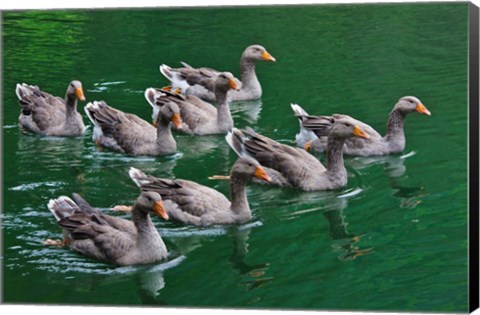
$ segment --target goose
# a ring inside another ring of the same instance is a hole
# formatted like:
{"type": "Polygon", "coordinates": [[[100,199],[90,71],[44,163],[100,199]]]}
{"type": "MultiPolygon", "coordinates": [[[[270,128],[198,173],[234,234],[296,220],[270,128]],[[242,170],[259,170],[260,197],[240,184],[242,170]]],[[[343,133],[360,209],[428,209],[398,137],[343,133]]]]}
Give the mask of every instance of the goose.
{"type": "Polygon", "coordinates": [[[248,202],[246,190],[246,186],[250,180],[254,177],[267,181],[271,180],[259,163],[253,159],[247,157],[238,159],[232,167],[229,178],[230,184],[231,200],[229,200],[221,193],[211,188],[192,181],[179,179],[172,180],[153,177],[145,174],[139,170],[132,167],[129,172],[131,178],[142,191],[150,191],[157,192],[163,197],[165,208],[170,218],[183,223],[199,226],[204,226],[222,224],[242,224],[251,220],[252,214],[248,202]]]}
{"type": "Polygon", "coordinates": [[[326,190],[331,190],[343,187],[347,184],[347,172],[344,165],[342,150],[343,144],[346,139],[353,137],[368,139],[369,135],[352,120],[346,117],[337,119],[332,118],[324,119],[324,131],[328,134],[327,157],[328,163],[326,167],[314,156],[302,149],[282,144],[255,132],[250,127],[243,131],[235,128],[227,134],[227,141],[233,150],[241,157],[249,156],[257,160],[264,168],[272,180],[269,184],[281,186],[298,188],[305,191],[326,190]]]}
{"type": "Polygon", "coordinates": [[[186,96],[172,93],[165,90],[158,90],[151,88],[144,93],[147,100],[154,109],[154,116],[156,108],[161,108],[165,103],[172,102],[176,103],[180,110],[180,114],[183,122],[182,127],[177,130],[190,134],[200,135],[221,134],[225,134],[233,127],[234,123],[230,111],[227,96],[230,90],[238,90],[240,83],[231,73],[224,72],[217,75],[214,81],[216,101],[217,103],[216,107],[211,104],[206,102],[195,96],[188,95],[186,96]]]}
{"type": "Polygon", "coordinates": [[[106,215],[93,208],[77,194],[75,201],[66,196],[62,196],[56,199],[51,199],[48,204],[48,208],[52,213],[58,224],[62,227],[64,235],[64,241],[59,243],[48,239],[45,244],[54,245],[69,245],[71,249],[84,255],[97,260],[121,266],[152,263],[167,258],[167,249],[161,237],[150,218],[149,213],[152,212],[168,221],[168,216],[163,205],[161,197],[157,192],[142,192],[135,202],[132,208],[132,221],[106,215]]]}
{"type": "Polygon", "coordinates": [[[81,82],[77,80],[72,80],[67,88],[65,98],[63,99],[54,96],[46,92],[41,91],[39,87],[24,83],[16,85],[16,94],[19,100],[19,104],[21,108],[21,112],[19,116],[19,124],[22,129],[45,136],[75,137],[84,134],[86,130],[81,114],[77,110],[77,100],[84,101],[85,97],[83,91],[81,82]]]}
{"type": "Polygon", "coordinates": [[[153,126],[148,122],[133,114],[123,112],[108,105],[103,101],[95,101],[92,103],[88,103],[85,108],[85,112],[94,125],[93,140],[98,146],[105,147],[119,152],[137,156],[142,155],[156,156],[174,153],[177,151],[177,146],[172,134],[170,126],[171,121],[176,127],[180,127],[182,123],[178,106],[174,103],[168,102],[159,110],[153,126]]]}
{"type": "MultiPolygon", "coordinates": [[[[203,81],[209,81],[219,75],[219,71],[209,68],[194,68],[187,64],[182,62],[183,67],[179,68],[172,68],[164,64],[160,66],[160,71],[171,83],[172,90],[180,89],[182,93],[196,96],[209,101],[215,100],[215,96],[210,85],[205,85],[203,81]]],[[[255,66],[258,61],[268,61],[275,62],[276,60],[265,48],[259,45],[251,45],[244,50],[240,59],[240,66],[242,87],[238,91],[232,92],[229,96],[230,101],[237,101],[259,99],[262,95],[262,89],[255,71],[255,66]]]]}
{"type": "MultiPolygon", "coordinates": [[[[404,120],[408,114],[416,112],[424,115],[431,116],[431,112],[425,107],[419,99],[413,96],[404,96],[398,100],[391,112],[387,124],[387,133],[383,137],[372,127],[347,115],[334,114],[332,117],[336,118],[341,117],[347,117],[351,119],[367,133],[371,137],[367,140],[361,140],[354,138],[346,139],[343,149],[344,153],[348,155],[361,156],[368,156],[385,155],[402,152],[405,148],[406,141],[404,130],[404,120]]],[[[322,122],[326,116],[314,116],[308,115],[306,111],[297,104],[290,104],[300,123],[300,131],[296,136],[297,145],[301,146],[311,151],[318,152],[322,152],[326,150],[328,143],[327,137],[317,135],[316,132],[317,121],[322,122]]]]}

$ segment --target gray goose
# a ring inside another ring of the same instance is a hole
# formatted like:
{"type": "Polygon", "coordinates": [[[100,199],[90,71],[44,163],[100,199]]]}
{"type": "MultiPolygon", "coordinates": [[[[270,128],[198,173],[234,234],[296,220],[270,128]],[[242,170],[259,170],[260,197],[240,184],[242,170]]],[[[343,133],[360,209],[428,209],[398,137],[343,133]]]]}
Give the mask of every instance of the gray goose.
{"type": "Polygon", "coordinates": [[[166,210],[170,218],[183,223],[199,226],[203,226],[221,224],[241,224],[247,222],[253,217],[247,200],[246,187],[247,183],[254,177],[267,181],[271,180],[270,179],[258,162],[250,158],[242,158],[237,160],[232,167],[230,175],[231,201],[218,191],[192,181],[177,179],[173,180],[158,178],[147,175],[135,168],[131,168],[129,172],[131,179],[144,191],[152,191],[157,192],[163,197],[166,210]]]}
{"type": "Polygon", "coordinates": [[[317,158],[302,149],[288,146],[256,133],[250,128],[242,131],[235,128],[227,135],[227,142],[240,157],[249,156],[257,160],[265,169],[272,180],[270,184],[288,187],[294,187],[306,191],[339,189],[347,184],[347,172],[344,165],[342,150],[346,138],[357,137],[368,139],[369,137],[353,120],[344,117],[339,119],[325,119],[323,123],[325,132],[328,136],[327,155],[328,164],[326,168],[317,158]]]}
{"type": "Polygon", "coordinates": [[[84,101],[85,97],[83,91],[81,81],[74,80],[68,85],[64,99],[59,98],[45,92],[41,91],[39,87],[30,85],[24,83],[16,85],[16,94],[19,100],[19,104],[21,108],[21,112],[19,116],[19,125],[26,130],[38,134],[46,136],[52,136],[71,137],[83,135],[86,129],[81,115],[77,110],[77,100],[84,101]]]}
{"type": "MultiPolygon", "coordinates": [[[[368,140],[361,140],[354,138],[346,139],[343,150],[345,154],[357,156],[369,156],[384,155],[401,152],[404,150],[406,142],[404,131],[404,121],[407,115],[414,112],[429,116],[431,115],[430,111],[426,108],[418,98],[411,96],[405,96],[398,100],[391,112],[387,124],[387,131],[386,135],[382,137],[377,131],[370,126],[347,115],[333,114],[332,118],[347,117],[355,121],[370,137],[368,140]]],[[[300,122],[300,131],[296,136],[297,145],[301,146],[311,151],[318,152],[322,152],[326,150],[328,142],[327,137],[317,135],[317,129],[318,121],[320,125],[326,116],[314,116],[308,115],[298,104],[291,104],[293,110],[300,122]]]]}
{"type": "Polygon", "coordinates": [[[176,103],[180,110],[180,114],[183,122],[182,127],[177,129],[183,132],[196,135],[225,134],[233,127],[234,123],[230,111],[227,96],[230,90],[237,90],[240,83],[231,73],[224,72],[217,75],[212,83],[215,88],[216,106],[206,102],[195,96],[189,95],[185,96],[168,92],[164,90],[158,90],[151,88],[145,92],[145,97],[154,109],[154,116],[156,106],[160,108],[165,104],[171,102],[176,103]]]}
{"type": "MultiPolygon", "coordinates": [[[[185,94],[194,95],[206,100],[211,101],[216,100],[211,85],[206,84],[202,81],[209,81],[217,76],[220,72],[210,68],[194,68],[182,61],[183,68],[172,68],[166,65],[160,65],[160,71],[171,83],[172,90],[180,89],[185,94]]],[[[255,71],[255,66],[258,61],[270,61],[274,62],[277,60],[269,54],[265,48],[259,45],[251,45],[244,50],[240,59],[241,82],[242,86],[240,90],[231,93],[228,98],[232,101],[237,101],[259,99],[262,95],[262,89],[255,71]]]]}
{"type": "MultiPolygon", "coordinates": [[[[167,250],[164,243],[150,218],[149,213],[152,212],[164,219],[168,219],[160,194],[153,192],[142,192],[135,202],[132,208],[132,221],[108,216],[93,208],[79,196],[74,196],[75,201],[65,196],[50,200],[48,207],[65,233],[63,244],[69,245],[72,250],[101,261],[121,266],[152,263],[167,258],[167,250]]],[[[62,244],[47,239],[47,244],[56,245],[62,244]]]]}
{"type": "Polygon", "coordinates": [[[153,125],[133,114],[123,112],[109,106],[103,101],[99,102],[95,101],[92,103],[88,103],[85,108],[85,112],[94,125],[93,140],[98,146],[105,147],[113,150],[131,155],[144,155],[155,156],[175,153],[177,149],[176,141],[173,137],[170,126],[171,121],[175,126],[180,127],[182,123],[178,106],[170,102],[166,104],[159,109],[153,125]]]}

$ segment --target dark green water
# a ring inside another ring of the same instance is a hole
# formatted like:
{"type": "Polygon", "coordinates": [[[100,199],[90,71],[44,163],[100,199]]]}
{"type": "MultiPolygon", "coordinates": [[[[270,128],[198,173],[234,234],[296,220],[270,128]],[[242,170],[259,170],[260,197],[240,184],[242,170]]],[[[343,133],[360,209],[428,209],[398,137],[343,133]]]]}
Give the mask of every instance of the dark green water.
{"type": "Polygon", "coordinates": [[[187,306],[362,310],[392,310],[458,312],[467,311],[467,3],[344,5],[181,10],[130,10],[2,12],[3,21],[3,217],[3,298],[6,303],[187,306]],[[42,240],[62,236],[46,206],[48,199],[78,191],[95,206],[106,208],[116,204],[130,204],[139,192],[126,173],[131,165],[156,176],[192,179],[228,194],[228,183],[208,181],[207,176],[227,173],[236,158],[221,136],[195,137],[177,134],[178,154],[157,158],[129,157],[97,149],[91,140],[91,127],[84,137],[71,139],[43,138],[22,133],[17,126],[19,110],[14,90],[16,82],[27,82],[62,97],[70,79],[82,80],[87,101],[106,100],[110,105],[150,120],[151,111],[143,96],[144,88],[168,84],[158,71],[160,63],[177,66],[179,61],[228,70],[239,76],[238,59],[245,46],[256,43],[263,44],[278,62],[258,64],[257,69],[264,93],[260,101],[231,104],[236,127],[252,126],[256,131],[285,143],[291,143],[299,126],[291,111],[289,102],[297,102],[312,114],[347,113],[370,124],[383,134],[390,109],[402,95],[417,95],[431,111],[432,117],[411,114],[406,121],[407,147],[402,155],[379,158],[346,158],[349,186],[334,192],[303,193],[295,190],[250,185],[248,193],[254,219],[244,226],[201,228],[154,220],[170,251],[169,261],[149,266],[116,268],[73,253],[68,249],[42,246],[42,240]]]}

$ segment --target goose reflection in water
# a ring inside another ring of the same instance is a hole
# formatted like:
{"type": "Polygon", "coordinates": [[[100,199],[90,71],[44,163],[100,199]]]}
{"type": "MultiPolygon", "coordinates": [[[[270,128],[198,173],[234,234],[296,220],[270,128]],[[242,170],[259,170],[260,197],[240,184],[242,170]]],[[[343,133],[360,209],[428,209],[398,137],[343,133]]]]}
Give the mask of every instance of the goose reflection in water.
{"type": "Polygon", "coordinates": [[[181,264],[186,257],[182,255],[178,255],[173,251],[169,254],[168,261],[157,264],[147,267],[135,267],[140,269],[135,274],[135,279],[138,289],[138,295],[144,304],[154,303],[157,305],[167,305],[167,303],[158,299],[160,292],[166,285],[164,278],[164,271],[168,269],[174,268],[181,264]]]}
{"type": "Polygon", "coordinates": [[[77,183],[81,184],[85,182],[83,151],[84,142],[83,137],[66,138],[64,137],[41,137],[37,135],[27,134],[18,138],[17,149],[15,152],[16,161],[22,166],[17,169],[17,174],[16,179],[25,178],[26,182],[38,176],[39,180],[49,180],[44,174],[50,174],[51,178],[55,178],[55,172],[64,173],[70,173],[77,183]],[[32,152],[35,152],[35,158],[32,160],[32,152]]]}
{"type": "MultiPolygon", "coordinates": [[[[177,135],[177,141],[179,148],[180,153],[184,156],[185,159],[190,159],[193,161],[200,163],[206,159],[210,159],[212,155],[213,156],[218,157],[223,162],[228,162],[227,158],[230,150],[228,146],[225,145],[225,135],[208,135],[200,137],[197,137],[189,135],[177,135]]],[[[230,170],[228,167],[228,171],[230,170]]]]}
{"type": "Polygon", "coordinates": [[[322,214],[329,224],[329,236],[335,241],[332,245],[334,251],[339,251],[343,252],[337,257],[342,261],[353,260],[360,256],[372,253],[374,248],[360,249],[358,243],[364,235],[361,236],[348,232],[347,228],[348,224],[345,220],[346,218],[343,211],[347,206],[348,202],[346,198],[342,197],[335,197],[337,198],[332,198],[326,210],[322,214]]]}
{"type": "Polygon", "coordinates": [[[421,198],[427,194],[425,186],[419,185],[412,185],[406,186],[401,183],[410,181],[406,172],[407,169],[404,163],[407,158],[413,157],[416,153],[414,150],[408,153],[400,156],[390,155],[391,156],[368,157],[358,157],[349,161],[348,165],[356,170],[360,170],[371,166],[372,165],[383,164],[384,168],[385,174],[389,180],[389,185],[392,189],[394,191],[392,195],[400,199],[400,208],[414,208],[421,203],[421,198]]]}
{"type": "Polygon", "coordinates": [[[235,126],[241,126],[245,125],[246,126],[251,125],[256,123],[260,117],[260,114],[262,110],[262,101],[259,99],[255,100],[243,101],[238,101],[230,103],[230,110],[235,122],[235,126]]]}
{"type": "Polygon", "coordinates": [[[259,220],[239,226],[213,226],[206,228],[202,228],[180,225],[162,230],[162,235],[168,239],[170,243],[174,244],[175,251],[179,252],[182,257],[187,257],[191,255],[193,251],[201,248],[208,242],[213,242],[215,238],[211,236],[227,235],[232,241],[232,253],[229,260],[232,265],[232,269],[240,275],[242,279],[240,285],[244,286],[249,290],[261,287],[272,281],[274,277],[267,277],[268,263],[248,264],[245,260],[248,253],[248,240],[252,229],[262,225],[259,220]]]}
{"type": "MultiPolygon", "coordinates": [[[[59,137],[41,137],[29,134],[18,138],[17,147],[15,155],[20,165],[32,165],[32,152],[35,152],[35,170],[55,171],[60,170],[66,166],[74,166],[79,167],[83,165],[82,155],[84,143],[82,137],[69,138],[59,137]],[[49,163],[39,163],[46,160],[49,163]]],[[[29,167],[19,168],[20,172],[24,170],[29,173],[33,170],[29,167]]]]}
{"type": "Polygon", "coordinates": [[[400,184],[403,182],[409,181],[406,172],[406,167],[404,164],[405,159],[414,155],[417,153],[413,151],[407,154],[397,157],[393,157],[386,163],[385,167],[385,171],[389,179],[389,183],[390,187],[394,190],[393,196],[400,199],[400,208],[408,208],[412,209],[421,203],[421,198],[427,194],[426,189],[423,185],[411,185],[407,186],[400,184]]]}
{"type": "MultiPolygon", "coordinates": [[[[347,227],[346,217],[343,211],[348,205],[348,200],[357,196],[363,192],[361,186],[346,188],[340,191],[327,191],[305,192],[291,190],[292,194],[285,194],[285,189],[277,189],[261,190],[261,197],[270,200],[275,200],[275,204],[264,205],[265,209],[270,209],[286,208],[281,216],[280,220],[294,220],[305,215],[312,215],[321,214],[327,221],[329,225],[329,236],[334,241],[332,245],[334,251],[342,251],[338,258],[341,260],[351,260],[356,258],[373,252],[373,248],[361,249],[358,244],[365,235],[360,235],[348,232],[347,227]],[[291,209],[291,204],[297,204],[302,207],[295,211],[291,209]]],[[[254,193],[251,199],[261,198],[254,193]]],[[[353,177],[357,177],[356,173],[353,177]]]]}
{"type": "Polygon", "coordinates": [[[251,231],[251,227],[232,227],[230,233],[233,243],[233,252],[229,259],[234,270],[241,276],[242,280],[240,284],[248,290],[253,290],[264,286],[275,279],[272,277],[265,276],[268,269],[268,263],[250,264],[245,262],[246,255],[248,254],[248,241],[251,231]]]}
{"type": "Polygon", "coordinates": [[[415,156],[416,152],[412,151],[402,156],[394,155],[379,156],[365,157],[358,157],[350,158],[346,161],[346,165],[352,168],[357,170],[361,170],[370,167],[374,165],[384,165],[385,172],[388,177],[399,177],[403,176],[406,171],[406,167],[403,162],[408,158],[415,156]]]}
{"type": "MultiPolygon", "coordinates": [[[[412,209],[421,203],[420,198],[426,195],[425,189],[423,186],[409,187],[405,187],[397,186],[396,188],[395,186],[396,192],[392,195],[401,199],[400,204],[400,208],[407,208],[412,209]]],[[[393,184],[392,187],[393,189],[393,184]]]]}
{"type": "MultiPolygon", "coordinates": [[[[78,277],[79,284],[72,287],[77,288],[84,290],[92,291],[100,287],[108,287],[112,286],[121,287],[127,282],[133,281],[136,285],[136,289],[135,296],[145,304],[166,305],[167,303],[161,300],[161,292],[166,286],[166,282],[164,278],[164,272],[169,269],[175,268],[184,261],[185,256],[179,256],[174,253],[169,253],[167,260],[152,264],[147,265],[129,266],[112,268],[106,268],[101,264],[93,263],[90,271],[88,267],[78,271],[91,274],[91,277],[78,277]]],[[[77,281],[77,277],[73,277],[71,281],[77,281]]]]}

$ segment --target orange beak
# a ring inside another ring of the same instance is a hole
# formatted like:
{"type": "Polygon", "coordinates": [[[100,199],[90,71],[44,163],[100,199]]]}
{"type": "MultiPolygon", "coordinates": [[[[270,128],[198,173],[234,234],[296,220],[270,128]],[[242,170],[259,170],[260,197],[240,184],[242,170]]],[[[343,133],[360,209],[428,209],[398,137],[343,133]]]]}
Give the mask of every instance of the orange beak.
{"type": "Polygon", "coordinates": [[[75,94],[78,100],[79,99],[81,101],[85,101],[85,97],[83,91],[84,90],[80,87],[79,87],[75,89],[75,94]]]}
{"type": "Polygon", "coordinates": [[[310,142],[305,143],[304,147],[303,147],[305,151],[309,152],[312,146],[312,141],[308,141],[310,142]]]}
{"type": "Polygon", "coordinates": [[[156,129],[158,125],[158,123],[155,119],[152,123],[152,124],[156,129]]]}
{"type": "Polygon", "coordinates": [[[431,112],[421,103],[419,103],[416,108],[416,111],[422,114],[429,116],[431,116],[431,112]]]}
{"type": "Polygon", "coordinates": [[[155,202],[153,206],[153,212],[157,215],[161,217],[165,220],[168,220],[169,218],[169,217],[165,208],[162,201],[160,200],[159,200],[155,202]]]}
{"type": "Polygon", "coordinates": [[[173,115],[171,120],[177,129],[180,128],[182,124],[182,120],[181,119],[180,114],[176,113],[173,115]]]}
{"type": "Polygon", "coordinates": [[[238,90],[238,86],[236,82],[234,81],[236,80],[230,79],[229,82],[229,87],[234,90],[238,90]]]}
{"type": "Polygon", "coordinates": [[[258,166],[255,171],[254,176],[258,178],[262,179],[268,182],[271,182],[272,180],[270,176],[269,176],[265,170],[265,169],[260,166],[258,166]]]}
{"type": "Polygon", "coordinates": [[[358,126],[355,126],[353,132],[354,136],[366,139],[369,139],[370,137],[369,135],[358,126]]]}
{"type": "Polygon", "coordinates": [[[263,60],[275,62],[277,60],[272,56],[265,50],[262,54],[262,58],[263,60]]]}

